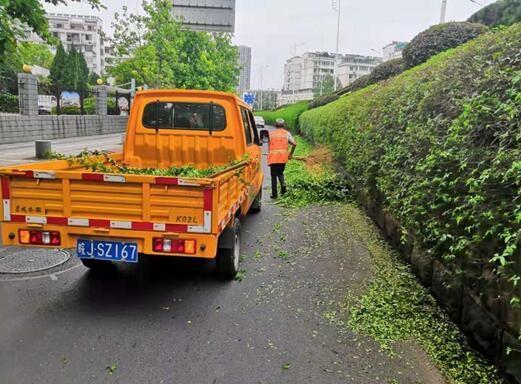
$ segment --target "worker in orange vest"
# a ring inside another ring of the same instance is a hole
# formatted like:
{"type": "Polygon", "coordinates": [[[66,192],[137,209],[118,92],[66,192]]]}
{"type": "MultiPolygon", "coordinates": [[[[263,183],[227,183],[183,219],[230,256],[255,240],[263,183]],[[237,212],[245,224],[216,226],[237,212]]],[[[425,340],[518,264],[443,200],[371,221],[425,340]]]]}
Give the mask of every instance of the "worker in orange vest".
{"type": "Polygon", "coordinates": [[[292,157],[297,145],[296,142],[290,132],[285,129],[285,122],[282,118],[276,120],[275,130],[269,133],[269,142],[268,165],[270,165],[272,185],[272,193],[271,198],[274,199],[278,198],[277,179],[278,179],[281,185],[281,194],[284,195],[287,191],[284,175],[285,168],[288,161],[292,157]],[[291,150],[288,149],[291,145],[291,150]]]}

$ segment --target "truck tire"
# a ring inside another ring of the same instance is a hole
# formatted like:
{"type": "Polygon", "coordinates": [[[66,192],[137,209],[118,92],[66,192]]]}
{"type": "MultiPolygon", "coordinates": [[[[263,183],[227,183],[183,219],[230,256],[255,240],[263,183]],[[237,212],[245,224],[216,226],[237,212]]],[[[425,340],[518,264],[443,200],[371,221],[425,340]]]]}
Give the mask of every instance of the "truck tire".
{"type": "Polygon", "coordinates": [[[235,278],[239,270],[240,246],[240,223],[239,219],[235,217],[232,227],[227,227],[221,236],[219,242],[219,247],[216,262],[218,275],[222,278],[227,280],[231,280],[235,278]]]}
{"type": "Polygon", "coordinates": [[[261,212],[262,208],[262,187],[259,192],[255,198],[249,210],[249,213],[251,213],[255,214],[261,212]]]}

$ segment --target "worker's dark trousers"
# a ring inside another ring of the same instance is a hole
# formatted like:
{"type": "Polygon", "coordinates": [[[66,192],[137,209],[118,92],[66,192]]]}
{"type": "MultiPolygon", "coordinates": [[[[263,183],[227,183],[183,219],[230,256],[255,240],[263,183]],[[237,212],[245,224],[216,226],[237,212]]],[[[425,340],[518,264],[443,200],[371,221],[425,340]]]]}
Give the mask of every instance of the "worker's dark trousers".
{"type": "Polygon", "coordinates": [[[278,197],[277,178],[280,183],[281,187],[281,193],[284,194],[286,193],[286,184],[284,174],[286,164],[272,164],[270,167],[271,172],[272,192],[272,196],[274,197],[278,197]]]}

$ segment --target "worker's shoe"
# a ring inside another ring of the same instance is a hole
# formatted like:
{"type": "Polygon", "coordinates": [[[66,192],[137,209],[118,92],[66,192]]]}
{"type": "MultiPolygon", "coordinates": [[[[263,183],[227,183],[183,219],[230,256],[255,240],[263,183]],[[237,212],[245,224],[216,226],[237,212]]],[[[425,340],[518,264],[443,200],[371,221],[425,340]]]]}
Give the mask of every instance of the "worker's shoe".
{"type": "Polygon", "coordinates": [[[281,195],[285,195],[287,193],[287,189],[286,187],[282,187],[281,190],[281,195]]]}
{"type": "Polygon", "coordinates": [[[275,194],[273,194],[269,197],[272,199],[276,199],[279,197],[275,194]]]}

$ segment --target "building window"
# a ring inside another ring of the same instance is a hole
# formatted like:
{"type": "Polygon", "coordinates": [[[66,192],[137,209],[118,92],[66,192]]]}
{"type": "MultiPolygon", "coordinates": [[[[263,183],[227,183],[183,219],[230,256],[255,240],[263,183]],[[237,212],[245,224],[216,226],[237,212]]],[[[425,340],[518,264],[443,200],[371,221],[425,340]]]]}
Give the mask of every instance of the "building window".
{"type": "Polygon", "coordinates": [[[63,24],[59,23],[57,23],[56,25],[55,23],[55,28],[63,28],[63,24]]]}

